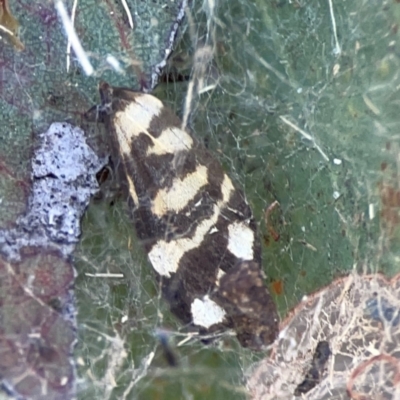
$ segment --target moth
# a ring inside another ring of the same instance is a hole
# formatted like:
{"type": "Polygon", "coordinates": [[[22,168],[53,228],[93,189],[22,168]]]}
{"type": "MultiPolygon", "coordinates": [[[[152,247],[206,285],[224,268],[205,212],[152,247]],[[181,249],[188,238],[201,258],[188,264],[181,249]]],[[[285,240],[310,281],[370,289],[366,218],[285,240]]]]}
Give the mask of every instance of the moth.
{"type": "Polygon", "coordinates": [[[219,333],[230,329],[234,330],[241,345],[258,351],[273,341],[278,333],[278,317],[276,308],[265,283],[265,277],[261,267],[261,245],[258,237],[256,224],[249,205],[242,191],[238,189],[224,171],[218,161],[192,133],[182,128],[180,119],[156,97],[129,89],[112,87],[103,82],[99,88],[102,105],[95,110],[99,118],[105,122],[111,141],[112,153],[116,171],[126,192],[136,232],[161,283],[162,293],[172,312],[185,324],[196,327],[203,334],[219,333]]]}

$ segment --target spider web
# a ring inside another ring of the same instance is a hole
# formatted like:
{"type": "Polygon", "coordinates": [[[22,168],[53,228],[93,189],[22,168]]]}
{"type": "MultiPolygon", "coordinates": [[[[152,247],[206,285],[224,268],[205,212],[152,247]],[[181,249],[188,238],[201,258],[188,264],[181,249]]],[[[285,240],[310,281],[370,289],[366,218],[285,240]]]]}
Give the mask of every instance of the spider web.
{"type": "MultiPolygon", "coordinates": [[[[382,271],[390,276],[396,273],[398,199],[396,114],[392,108],[396,102],[397,68],[397,6],[391,3],[351,2],[255,2],[231,2],[203,2],[203,14],[191,14],[193,24],[171,62],[170,68],[185,76],[184,62],[188,47],[192,49],[192,74],[189,84],[175,82],[157,90],[157,95],[173,106],[186,123],[218,156],[228,173],[244,188],[259,223],[264,243],[264,266],[282,317],[306,295],[352,271],[358,284],[343,307],[359,316],[346,337],[338,324],[328,320],[339,305],[331,299],[339,288],[337,281],[314,298],[324,293],[331,308],[322,307],[327,320],[315,317],[313,309],[304,318],[299,308],[294,309],[307,323],[303,353],[293,349],[294,355],[279,366],[280,386],[274,387],[267,378],[277,373],[274,359],[265,361],[248,370],[254,356],[238,348],[228,337],[207,350],[194,341],[182,341],[182,328],[170,319],[167,309],[151,279],[143,269],[142,258],[138,261],[141,286],[132,289],[133,305],[122,307],[124,315],[135,309],[135,336],[130,342],[137,343],[148,327],[153,332],[165,327],[181,366],[178,372],[166,366],[161,344],[153,338],[154,347],[132,348],[132,356],[136,361],[135,380],[140,371],[146,371],[132,393],[133,398],[172,397],[178,392],[182,398],[218,398],[227,395],[243,399],[245,387],[257,398],[291,398],[296,388],[305,379],[317,342],[327,340],[333,353],[320,375],[331,377],[309,392],[312,399],[368,395],[395,398],[398,369],[396,347],[389,350],[379,337],[388,320],[368,317],[368,300],[389,290],[381,279],[360,280],[359,275],[382,271]],[[149,316],[136,316],[138,303],[154,308],[149,316]],[[357,339],[369,331],[379,336],[368,343],[357,339]],[[340,370],[344,356],[360,360],[340,370]],[[337,345],[341,339],[351,341],[352,350],[344,350],[337,345]],[[155,351],[151,369],[144,363],[155,351]],[[379,339],[382,346],[373,349],[370,344],[379,339]],[[240,377],[242,370],[247,370],[247,383],[240,377]],[[143,322],[141,335],[137,320],[143,322]],[[365,323],[356,330],[361,318],[365,323]]],[[[286,340],[299,329],[295,320],[288,323],[286,340]]],[[[391,292],[391,309],[396,311],[398,294],[391,292]]],[[[375,316],[385,314],[380,302],[375,307],[375,316]]],[[[396,339],[394,327],[388,334],[388,341],[396,339]]],[[[133,277],[138,277],[138,270],[131,267],[133,277]]]]}
{"type": "MultiPolygon", "coordinates": [[[[154,93],[172,108],[218,158],[229,175],[243,188],[258,220],[263,244],[263,266],[282,318],[282,333],[266,359],[255,365],[263,356],[241,349],[229,333],[207,347],[175,320],[161,296],[145,254],[136,241],[124,199],[116,197],[111,175],[103,186],[101,198],[94,198],[82,221],[83,234],[75,255],[78,340],[75,355],[78,372],[78,397],[85,399],[176,399],[246,398],[247,392],[256,398],[293,398],[296,388],[305,380],[317,344],[326,339],[332,354],[321,369],[318,384],[303,396],[314,399],[333,398],[398,398],[398,278],[388,281],[375,273],[382,272],[391,278],[398,272],[400,208],[398,110],[399,63],[398,25],[400,21],[400,5],[393,1],[276,1],[210,0],[197,3],[188,12],[188,30],[170,59],[167,72],[168,82],[157,87],[154,93]]],[[[66,81],[80,82],[73,94],[60,85],[63,100],[59,106],[59,92],[51,93],[52,117],[66,118],[80,104],[97,103],[97,77],[137,88],[141,83],[134,67],[130,77],[116,78],[117,73],[103,61],[110,50],[106,27],[97,22],[86,44],[95,60],[96,80],[79,74],[80,66],[72,61],[75,72],[66,81]]],[[[39,112],[28,99],[42,90],[42,85],[25,72],[27,68],[16,58],[12,68],[21,83],[12,95],[13,100],[30,87],[22,105],[38,129],[50,116],[39,112]]],[[[30,159],[21,135],[2,137],[26,164],[30,159]]],[[[12,192],[10,214],[1,217],[5,225],[24,208],[17,200],[27,190],[15,185],[20,192],[12,192]]],[[[60,21],[49,19],[49,36],[64,43],[60,21]]],[[[16,172],[5,184],[25,179],[24,169],[5,156],[16,172]]],[[[19,115],[14,108],[5,113],[7,125],[13,127],[19,115]]],[[[91,8],[78,1],[77,11],[88,20],[91,8]]],[[[90,131],[91,141],[105,143],[108,139],[90,131]]],[[[120,2],[104,2],[118,7],[115,12],[125,15],[120,2]]],[[[124,53],[120,60],[133,59],[124,53]]],[[[83,29],[77,33],[87,39],[83,29]]]]}

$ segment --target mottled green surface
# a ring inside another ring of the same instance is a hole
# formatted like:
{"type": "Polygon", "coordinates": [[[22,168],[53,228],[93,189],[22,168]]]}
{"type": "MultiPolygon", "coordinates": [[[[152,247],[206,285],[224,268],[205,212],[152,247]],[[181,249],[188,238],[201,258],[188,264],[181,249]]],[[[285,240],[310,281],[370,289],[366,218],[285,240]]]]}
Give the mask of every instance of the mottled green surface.
{"type": "MultiPolygon", "coordinates": [[[[52,0],[10,0],[11,11],[20,24],[20,37],[26,49],[19,51],[10,44],[7,35],[0,36],[0,124],[0,172],[10,169],[10,173],[0,176],[0,186],[6,195],[2,196],[4,208],[0,208],[0,227],[10,225],[10,212],[14,216],[24,209],[26,199],[19,191],[8,188],[9,175],[18,181],[28,179],[29,156],[37,134],[48,129],[51,122],[67,120],[81,125],[83,113],[98,101],[97,86],[100,79],[107,80],[112,84],[137,88],[150,87],[152,67],[160,62],[165,56],[165,49],[170,39],[170,33],[178,12],[179,2],[163,1],[127,2],[134,22],[134,30],[130,25],[121,1],[107,0],[101,1],[93,0],[77,1],[74,25],[78,36],[94,68],[94,74],[88,78],[83,71],[72,50],[67,57],[68,44],[63,25],[52,0]],[[120,63],[120,72],[116,72],[106,60],[110,54],[120,63]]],[[[70,13],[74,1],[66,1],[67,8],[70,13]]]]}
{"type": "MultiPolygon", "coordinates": [[[[208,20],[216,29],[216,62],[219,80],[217,88],[201,95],[193,120],[193,129],[217,155],[230,175],[244,187],[264,236],[264,267],[282,315],[303,296],[353,268],[363,271],[383,271],[392,275],[399,272],[399,209],[400,205],[399,164],[400,114],[399,39],[400,5],[393,1],[332,1],[340,52],[336,48],[328,1],[255,1],[221,0],[217,9],[206,18],[201,12],[192,15],[195,22],[208,20]],[[264,223],[264,210],[276,199],[281,205],[272,211],[270,224],[281,237],[275,242],[264,223]],[[284,121],[290,122],[311,136],[330,160],[325,159],[312,143],[284,121]]],[[[139,381],[127,394],[126,399],[191,399],[244,398],[241,374],[254,356],[240,349],[234,340],[226,340],[210,350],[193,341],[175,349],[181,365],[177,370],[166,366],[159,342],[153,335],[156,328],[166,328],[176,333],[182,328],[170,315],[159,293],[144,252],[136,245],[124,202],[121,198],[113,207],[106,201],[92,205],[83,221],[84,233],[77,257],[78,267],[77,289],[79,329],[80,394],[82,399],[111,398],[120,399],[131,382],[139,381]],[[115,272],[125,274],[123,279],[87,277],[84,273],[115,272]],[[148,369],[141,368],[141,363],[153,350],[156,356],[148,369]]],[[[31,60],[9,48],[1,50],[8,67],[2,66],[2,121],[6,117],[8,129],[2,128],[0,155],[8,165],[26,165],[31,130],[26,128],[61,115],[66,118],[98,100],[96,90],[97,78],[85,78],[76,65],[69,75],[65,74],[65,56],[35,59],[47,49],[46,44],[34,40],[35,14],[23,10],[22,1],[15,4],[23,15],[16,14],[26,31],[22,37],[31,60]],[[64,96],[60,107],[42,107],[50,89],[64,96]],[[10,96],[21,105],[17,107],[9,100],[10,96]],[[18,148],[23,149],[17,162],[18,148]]],[[[99,57],[109,51],[106,27],[88,18],[87,43],[99,57]]],[[[178,82],[156,92],[181,114],[187,84],[178,82]]],[[[64,41],[58,20],[48,31],[54,43],[64,41]]],[[[105,77],[116,84],[120,78],[108,70],[105,77]]],[[[0,187],[11,184],[2,173],[0,187]]],[[[198,40],[198,45],[209,43],[210,36],[198,40]]],[[[83,17],[87,11],[82,0],[79,4],[83,17]]],[[[175,345],[184,337],[172,335],[175,345]]],[[[203,25],[195,25],[194,30],[206,30],[203,25]]],[[[183,44],[183,52],[194,51],[183,44]]]]}

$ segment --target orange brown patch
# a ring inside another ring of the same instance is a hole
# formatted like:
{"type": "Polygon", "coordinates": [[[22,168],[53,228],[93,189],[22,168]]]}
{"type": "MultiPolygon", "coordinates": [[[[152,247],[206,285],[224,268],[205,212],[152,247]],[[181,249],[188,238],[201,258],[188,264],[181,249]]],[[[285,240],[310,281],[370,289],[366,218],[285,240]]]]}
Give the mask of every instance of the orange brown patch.
{"type": "Polygon", "coordinates": [[[390,236],[392,236],[396,228],[400,223],[400,190],[388,184],[384,183],[380,183],[378,186],[379,188],[382,206],[381,212],[380,214],[384,224],[387,229],[390,236]]]}
{"type": "Polygon", "coordinates": [[[277,280],[273,282],[272,283],[272,292],[277,295],[282,295],[284,290],[284,284],[283,280],[277,280]]]}

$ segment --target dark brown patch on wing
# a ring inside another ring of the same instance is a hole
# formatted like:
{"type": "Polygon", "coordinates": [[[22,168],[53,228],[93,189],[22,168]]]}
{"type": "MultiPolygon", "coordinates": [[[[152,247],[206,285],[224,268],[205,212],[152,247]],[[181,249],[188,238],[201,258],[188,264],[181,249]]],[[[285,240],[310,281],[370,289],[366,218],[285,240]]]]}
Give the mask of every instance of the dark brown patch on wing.
{"type": "Polygon", "coordinates": [[[149,133],[155,138],[159,137],[166,128],[170,128],[174,127],[180,129],[181,129],[181,122],[179,118],[173,113],[171,109],[164,107],[158,116],[153,118],[148,129],[149,133]]]}
{"type": "MultiPolygon", "coordinates": [[[[141,93],[137,92],[130,90],[132,89],[121,87],[110,87],[112,91],[111,94],[112,100],[114,103],[118,103],[122,106],[122,104],[127,105],[132,102],[136,102],[136,97],[144,95],[141,93]]],[[[119,111],[123,111],[124,108],[119,108],[114,105],[113,106],[113,110],[114,112],[119,111]]],[[[104,90],[104,88],[100,87],[100,91],[104,90]]]]}
{"type": "Polygon", "coordinates": [[[227,313],[232,321],[233,326],[237,334],[237,337],[242,346],[256,350],[260,350],[265,345],[273,342],[278,332],[278,323],[279,319],[277,313],[276,308],[266,287],[264,281],[264,277],[259,265],[252,261],[244,261],[239,263],[224,275],[220,280],[218,292],[212,297],[227,313]]]}

